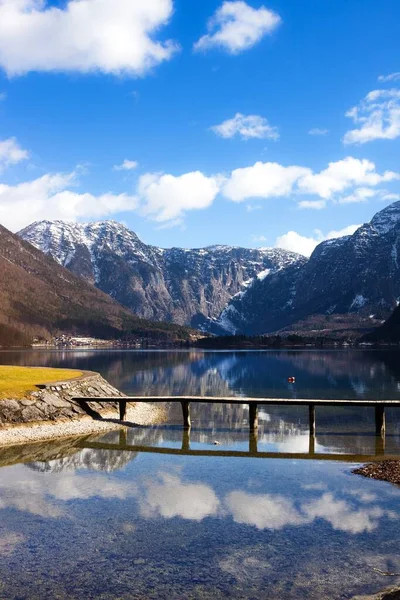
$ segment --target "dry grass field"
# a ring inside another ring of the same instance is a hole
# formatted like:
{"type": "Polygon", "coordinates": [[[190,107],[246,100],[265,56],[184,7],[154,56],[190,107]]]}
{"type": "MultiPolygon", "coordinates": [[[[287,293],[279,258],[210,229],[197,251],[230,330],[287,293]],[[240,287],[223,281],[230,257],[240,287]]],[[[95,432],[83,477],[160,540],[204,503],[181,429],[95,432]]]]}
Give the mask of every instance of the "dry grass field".
{"type": "Polygon", "coordinates": [[[41,384],[64,381],[76,378],[82,375],[81,371],[65,369],[37,368],[30,367],[0,366],[0,399],[20,399],[26,397],[32,392],[38,390],[37,386],[41,384]]]}

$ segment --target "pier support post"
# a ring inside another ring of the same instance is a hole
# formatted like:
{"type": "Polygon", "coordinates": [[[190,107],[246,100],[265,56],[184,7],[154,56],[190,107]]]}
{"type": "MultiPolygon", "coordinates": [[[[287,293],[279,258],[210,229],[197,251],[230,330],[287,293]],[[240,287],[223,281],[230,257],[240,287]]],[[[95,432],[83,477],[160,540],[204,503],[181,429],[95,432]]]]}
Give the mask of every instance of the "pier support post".
{"type": "Polygon", "coordinates": [[[183,417],[183,425],[185,430],[189,430],[191,427],[190,407],[190,403],[187,401],[183,401],[181,402],[183,417]]]}
{"type": "Polygon", "coordinates": [[[315,405],[310,403],[309,408],[309,453],[314,455],[315,451],[315,444],[316,422],[316,414],[315,405]]]}
{"type": "Polygon", "coordinates": [[[253,432],[258,432],[258,405],[255,403],[250,403],[249,406],[249,418],[250,432],[255,433],[253,432]]]}
{"type": "Polygon", "coordinates": [[[125,400],[121,400],[120,399],[119,404],[120,420],[123,421],[125,420],[126,414],[127,401],[125,400]]]}
{"type": "Polygon", "coordinates": [[[250,454],[257,454],[258,450],[258,432],[257,430],[253,432],[250,431],[249,440],[249,450],[250,454]]]}
{"type": "Polygon", "coordinates": [[[125,429],[121,429],[119,435],[119,445],[122,446],[122,447],[127,445],[127,430],[125,429]]]}
{"type": "Polygon", "coordinates": [[[385,407],[383,406],[376,406],[375,409],[375,414],[376,434],[377,436],[382,438],[383,439],[385,438],[386,428],[385,411],[385,407]]]}
{"type": "Polygon", "coordinates": [[[309,418],[310,436],[311,436],[315,437],[316,427],[316,414],[315,405],[310,403],[309,408],[309,418]]]}
{"type": "Polygon", "coordinates": [[[182,439],[182,451],[185,452],[189,451],[190,449],[190,430],[191,429],[187,428],[185,430],[184,428],[182,439]]]}

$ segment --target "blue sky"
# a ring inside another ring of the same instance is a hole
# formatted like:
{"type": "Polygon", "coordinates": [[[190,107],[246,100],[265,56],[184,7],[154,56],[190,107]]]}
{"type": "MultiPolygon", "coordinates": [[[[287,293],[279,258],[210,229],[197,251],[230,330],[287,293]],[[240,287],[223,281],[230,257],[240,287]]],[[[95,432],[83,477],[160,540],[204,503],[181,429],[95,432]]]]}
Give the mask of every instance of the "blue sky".
{"type": "Polygon", "coordinates": [[[319,239],[351,231],[400,196],[400,3],[396,0],[274,0],[270,2],[206,0],[78,0],[72,1],[0,0],[0,222],[15,231],[35,220],[60,218],[86,221],[112,218],[124,222],[147,243],[196,247],[219,243],[248,246],[282,246],[308,254],[319,239]]]}

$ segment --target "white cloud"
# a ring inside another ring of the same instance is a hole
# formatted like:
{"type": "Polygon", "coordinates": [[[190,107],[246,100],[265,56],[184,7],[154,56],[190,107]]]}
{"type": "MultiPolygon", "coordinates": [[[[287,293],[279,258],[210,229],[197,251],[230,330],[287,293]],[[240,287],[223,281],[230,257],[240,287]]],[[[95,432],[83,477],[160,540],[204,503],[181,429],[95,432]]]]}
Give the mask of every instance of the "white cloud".
{"type": "Polygon", "coordinates": [[[376,196],[377,191],[369,188],[356,188],[353,193],[347,196],[340,198],[338,201],[339,204],[343,204],[356,203],[365,202],[369,198],[376,196]]]}
{"type": "Polygon", "coordinates": [[[1,92],[0,95],[0,102],[6,100],[7,96],[8,95],[4,92],[1,92]]]}
{"type": "MultiPolygon", "coordinates": [[[[276,163],[267,162],[267,163],[258,162],[251,166],[234,170],[228,178],[222,183],[222,193],[229,199],[236,202],[241,202],[253,198],[269,198],[286,196],[296,193],[316,195],[325,200],[334,199],[335,195],[355,186],[372,187],[381,183],[399,179],[399,175],[389,170],[380,175],[376,170],[375,164],[370,161],[348,157],[340,161],[329,163],[328,167],[319,173],[314,173],[311,169],[295,165],[286,167],[276,163]]],[[[311,208],[303,204],[303,208],[311,208]]]]}
{"type": "Polygon", "coordinates": [[[317,237],[309,237],[303,236],[292,230],[281,236],[276,239],[275,247],[283,249],[301,254],[305,256],[310,256],[316,247],[322,240],[321,236],[317,235],[317,237]]]}
{"type": "Polygon", "coordinates": [[[336,194],[354,186],[375,186],[381,183],[399,179],[399,175],[390,171],[386,171],[382,175],[376,172],[376,167],[374,163],[365,159],[360,160],[352,157],[346,157],[345,159],[330,163],[326,169],[316,174],[310,172],[303,177],[299,178],[298,185],[299,191],[303,193],[315,194],[324,199],[330,199],[336,194]]]}
{"type": "Polygon", "coordinates": [[[211,206],[219,191],[219,178],[205,176],[202,172],[196,171],[177,176],[168,174],[152,173],[146,174],[140,177],[138,189],[142,202],[141,213],[159,222],[180,220],[187,211],[205,209],[211,206]]]}
{"type": "Polygon", "coordinates": [[[400,81],[400,72],[395,72],[385,76],[384,75],[380,75],[378,78],[378,81],[383,82],[393,82],[400,81]]]}
{"type": "Polygon", "coordinates": [[[26,182],[13,186],[0,183],[0,223],[12,230],[16,231],[36,220],[49,219],[63,219],[75,221],[80,218],[99,218],[125,210],[132,210],[137,207],[138,201],[136,197],[125,194],[116,195],[109,193],[96,196],[88,193],[78,193],[67,188],[75,185],[76,174],[47,174],[35,180],[26,182]]]}
{"type": "Polygon", "coordinates": [[[340,230],[333,230],[325,235],[319,230],[314,230],[314,235],[309,237],[301,235],[295,231],[290,231],[276,239],[275,246],[276,247],[299,253],[305,256],[310,256],[314,250],[322,241],[339,238],[344,236],[351,235],[361,226],[357,224],[355,225],[350,225],[340,230]]]}
{"type": "Polygon", "coordinates": [[[329,130],[327,129],[318,128],[314,128],[310,130],[309,130],[308,134],[314,136],[326,136],[329,132],[329,130]]]}
{"type": "Polygon", "coordinates": [[[255,243],[263,243],[267,242],[267,237],[263,235],[258,235],[254,234],[251,236],[251,240],[255,243]]]}
{"type": "Polygon", "coordinates": [[[139,162],[126,159],[125,159],[122,164],[113,166],[113,170],[118,171],[128,171],[137,169],[138,165],[138,163],[139,162]]]}
{"type": "Polygon", "coordinates": [[[266,494],[252,494],[242,491],[233,491],[227,495],[225,501],[229,511],[232,515],[235,522],[254,526],[258,529],[278,530],[288,526],[299,526],[305,524],[308,520],[294,507],[293,502],[282,496],[266,494]]]}
{"type": "Polygon", "coordinates": [[[210,20],[208,24],[208,29],[209,33],[200,38],[194,46],[194,50],[207,50],[214,47],[219,47],[231,54],[237,54],[252,47],[262,39],[265,35],[273,33],[281,22],[280,16],[276,13],[262,6],[258,9],[253,8],[243,1],[224,1],[222,5],[210,20]]]}
{"type": "Polygon", "coordinates": [[[306,168],[295,166],[285,167],[277,163],[267,163],[257,162],[253,166],[234,170],[223,185],[222,190],[225,197],[235,202],[241,202],[250,198],[265,198],[285,196],[291,194],[295,183],[303,176],[303,177],[312,171],[306,168]]]}
{"type": "Polygon", "coordinates": [[[8,166],[16,164],[29,158],[29,152],[21,148],[16,139],[14,138],[10,138],[0,142],[0,169],[5,166],[8,166]]]}
{"type": "Polygon", "coordinates": [[[154,39],[155,33],[170,20],[173,12],[172,0],[96,0],[69,0],[64,7],[46,6],[46,0],[0,0],[0,64],[9,75],[21,75],[31,71],[73,71],[85,73],[92,71],[139,76],[160,63],[171,58],[177,50],[177,45],[170,40],[163,42],[154,39]]]}
{"type": "Polygon", "coordinates": [[[238,112],[233,118],[225,121],[219,125],[211,127],[211,130],[221,137],[227,139],[232,138],[237,135],[246,140],[255,138],[260,139],[270,139],[275,140],[279,139],[278,128],[270,125],[267,119],[257,115],[250,115],[246,116],[238,112]]]}
{"type": "Polygon", "coordinates": [[[351,225],[347,226],[340,230],[332,230],[326,235],[325,240],[335,239],[338,238],[346,236],[351,235],[361,227],[361,224],[353,224],[355,225],[351,225]]]}
{"type": "Polygon", "coordinates": [[[298,207],[302,209],[306,209],[319,210],[324,209],[326,206],[326,201],[324,200],[305,200],[298,202],[298,207]]]}
{"type": "Polygon", "coordinates": [[[400,200],[400,194],[392,193],[384,193],[381,197],[382,200],[387,201],[396,201],[400,200]]]}
{"type": "Polygon", "coordinates": [[[303,505],[302,510],[308,516],[310,520],[314,520],[318,518],[323,519],[330,523],[333,529],[350,533],[355,534],[372,531],[378,527],[379,521],[387,513],[379,507],[371,507],[355,510],[352,507],[347,501],[339,499],[335,499],[332,493],[326,493],[319,499],[303,505]]]}
{"type": "Polygon", "coordinates": [[[161,473],[157,480],[149,481],[146,486],[146,491],[139,499],[141,513],[145,518],[149,518],[159,516],[166,518],[180,517],[189,520],[200,521],[209,516],[216,514],[220,503],[213,489],[208,485],[201,483],[190,483],[182,482],[178,476],[173,474],[161,473]]]}
{"type": "Polygon", "coordinates": [[[260,529],[277,530],[290,526],[303,526],[311,523],[318,519],[328,522],[334,530],[347,532],[354,535],[373,531],[378,527],[380,519],[386,516],[390,517],[390,512],[376,506],[364,506],[358,509],[346,500],[337,498],[331,493],[326,493],[316,499],[303,503],[298,509],[292,500],[279,495],[267,494],[253,494],[241,491],[233,491],[227,495],[225,500],[228,510],[232,515],[235,522],[249,525],[260,529]]]}
{"type": "Polygon", "coordinates": [[[348,131],[345,135],[343,140],[345,144],[362,144],[379,139],[383,139],[392,140],[400,136],[400,89],[391,89],[389,90],[375,90],[371,92],[361,101],[360,105],[352,108],[346,114],[347,117],[351,118],[358,128],[348,131]]]}

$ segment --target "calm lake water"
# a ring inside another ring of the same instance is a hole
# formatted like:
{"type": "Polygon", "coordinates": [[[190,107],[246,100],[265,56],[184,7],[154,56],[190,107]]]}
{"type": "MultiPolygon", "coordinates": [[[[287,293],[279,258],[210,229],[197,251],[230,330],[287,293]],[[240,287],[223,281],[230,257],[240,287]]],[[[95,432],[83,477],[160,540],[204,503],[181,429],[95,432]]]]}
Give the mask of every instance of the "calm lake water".
{"type": "MultiPolygon", "coordinates": [[[[374,410],[358,407],[317,409],[316,459],[305,459],[310,447],[307,407],[265,407],[260,410],[258,451],[278,458],[257,458],[244,455],[249,449],[248,410],[245,405],[202,405],[194,407],[190,441],[182,434],[180,411],[171,406],[167,425],[130,430],[124,439],[118,432],[77,440],[0,449],[0,599],[8,599],[203,599],[219,598],[289,600],[295,599],[336,600],[377,591],[400,582],[400,578],[382,576],[377,570],[400,573],[400,489],[387,483],[367,480],[350,473],[367,456],[383,450],[375,436],[374,410]],[[176,452],[189,446],[204,455],[186,455],[176,452]],[[132,450],[111,449],[122,441],[132,450]],[[233,451],[244,456],[228,456],[233,451]],[[304,454],[304,460],[292,455],[304,454]]],[[[98,371],[118,388],[132,395],[188,395],[390,399],[400,397],[400,353],[375,351],[160,352],[79,350],[0,352],[0,364],[59,366],[98,371]],[[297,377],[295,386],[287,383],[288,375],[297,377]]],[[[386,453],[400,458],[400,408],[387,411],[386,453]]]]}

